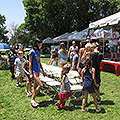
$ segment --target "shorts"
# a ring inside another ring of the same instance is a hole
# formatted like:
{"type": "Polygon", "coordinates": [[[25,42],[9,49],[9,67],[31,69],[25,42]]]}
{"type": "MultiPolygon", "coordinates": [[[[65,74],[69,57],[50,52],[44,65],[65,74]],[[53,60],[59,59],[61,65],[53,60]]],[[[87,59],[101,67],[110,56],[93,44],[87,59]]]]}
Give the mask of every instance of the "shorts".
{"type": "Polygon", "coordinates": [[[74,52],[71,52],[70,55],[70,59],[73,59],[74,54],[75,56],[74,52]]]}
{"type": "Polygon", "coordinates": [[[16,70],[16,78],[24,77],[24,71],[23,70],[19,71],[16,70]]]}
{"type": "Polygon", "coordinates": [[[110,51],[113,52],[117,53],[117,45],[112,45],[114,46],[110,46],[110,51]]]}
{"type": "Polygon", "coordinates": [[[38,76],[40,76],[40,72],[34,72],[32,73],[38,76]]]}

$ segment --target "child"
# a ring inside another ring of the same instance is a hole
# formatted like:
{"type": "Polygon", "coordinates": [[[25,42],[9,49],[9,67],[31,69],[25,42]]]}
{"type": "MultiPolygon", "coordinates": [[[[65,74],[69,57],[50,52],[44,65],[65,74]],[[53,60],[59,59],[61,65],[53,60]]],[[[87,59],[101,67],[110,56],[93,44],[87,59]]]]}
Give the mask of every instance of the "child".
{"type": "Polygon", "coordinates": [[[51,55],[50,60],[48,64],[50,64],[52,59],[52,55],[55,54],[55,50],[51,50],[51,55]]]}
{"type": "Polygon", "coordinates": [[[56,104],[56,107],[57,105],[59,109],[63,109],[67,110],[66,106],[65,108],[65,103],[69,98],[70,97],[72,96],[72,92],[70,90],[70,86],[68,80],[68,78],[66,74],[68,74],[70,70],[70,66],[66,64],[66,65],[63,66],[61,74],[61,84],[60,91],[59,95],[60,101],[59,100],[56,104]]]}
{"type": "Polygon", "coordinates": [[[29,56],[27,54],[27,60],[24,62],[23,69],[24,70],[27,83],[26,82],[27,94],[28,97],[32,95],[31,91],[32,81],[30,78],[29,74],[28,70],[29,72],[29,56]]]}
{"type": "Polygon", "coordinates": [[[97,103],[96,94],[94,89],[94,85],[97,87],[100,85],[96,84],[95,73],[95,68],[92,68],[92,60],[90,56],[87,56],[84,62],[84,66],[86,66],[82,69],[81,73],[82,75],[83,87],[82,91],[84,92],[84,97],[82,103],[82,112],[88,111],[89,110],[85,109],[85,105],[87,98],[89,92],[93,97],[94,103],[96,108],[96,112],[98,113],[102,110],[99,108],[98,107],[97,103]]]}
{"type": "Polygon", "coordinates": [[[18,86],[22,87],[21,83],[22,81],[22,77],[24,77],[23,65],[25,60],[23,57],[23,53],[20,49],[18,53],[19,57],[20,58],[16,58],[14,64],[15,66],[14,67],[16,75],[17,81],[16,85],[18,88],[18,86]]]}
{"type": "Polygon", "coordinates": [[[14,63],[16,58],[16,54],[14,48],[12,47],[10,52],[8,54],[8,62],[10,67],[10,71],[12,75],[11,78],[12,81],[15,77],[14,72],[14,63]]]}
{"type": "Polygon", "coordinates": [[[72,64],[72,66],[71,70],[77,71],[77,66],[79,55],[78,57],[78,52],[79,52],[77,48],[74,49],[74,54],[72,64]]]}
{"type": "Polygon", "coordinates": [[[53,53],[52,58],[50,64],[50,65],[55,66],[59,65],[58,64],[56,57],[55,53],[54,55],[53,53]]]}

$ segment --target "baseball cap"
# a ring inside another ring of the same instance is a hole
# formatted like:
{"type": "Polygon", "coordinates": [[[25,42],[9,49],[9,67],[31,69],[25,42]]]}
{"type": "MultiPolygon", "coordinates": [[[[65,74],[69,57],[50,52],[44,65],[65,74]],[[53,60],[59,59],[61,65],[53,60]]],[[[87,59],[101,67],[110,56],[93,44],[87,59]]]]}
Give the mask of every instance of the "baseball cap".
{"type": "Polygon", "coordinates": [[[74,44],[76,42],[74,41],[71,43],[74,44]]]}

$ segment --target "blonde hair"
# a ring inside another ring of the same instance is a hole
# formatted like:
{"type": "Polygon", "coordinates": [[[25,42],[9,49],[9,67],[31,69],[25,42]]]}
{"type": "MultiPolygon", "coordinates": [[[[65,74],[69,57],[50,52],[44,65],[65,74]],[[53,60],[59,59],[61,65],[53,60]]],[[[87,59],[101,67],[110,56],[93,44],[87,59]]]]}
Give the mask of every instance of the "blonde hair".
{"type": "Polygon", "coordinates": [[[85,48],[88,48],[86,49],[91,50],[91,45],[92,47],[91,43],[87,43],[85,46],[85,48]]]}
{"type": "Polygon", "coordinates": [[[67,54],[67,53],[64,42],[60,43],[60,49],[61,49],[64,56],[67,54]]]}
{"type": "Polygon", "coordinates": [[[61,74],[61,80],[63,76],[64,75],[70,71],[70,66],[67,64],[65,64],[62,69],[61,74]]]}
{"type": "Polygon", "coordinates": [[[84,66],[88,67],[92,67],[93,63],[92,58],[89,56],[87,56],[84,62],[84,66]]]}

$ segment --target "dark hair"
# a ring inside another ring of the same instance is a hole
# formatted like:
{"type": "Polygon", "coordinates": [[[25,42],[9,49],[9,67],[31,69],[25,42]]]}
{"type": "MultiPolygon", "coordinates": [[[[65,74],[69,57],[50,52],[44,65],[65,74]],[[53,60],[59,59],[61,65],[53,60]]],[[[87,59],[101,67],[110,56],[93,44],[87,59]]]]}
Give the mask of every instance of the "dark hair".
{"type": "Polygon", "coordinates": [[[93,63],[92,58],[89,56],[87,56],[84,62],[84,66],[91,67],[92,67],[93,63]]]}
{"type": "Polygon", "coordinates": [[[37,44],[38,43],[42,43],[42,40],[37,38],[36,39],[33,45],[33,49],[35,50],[39,50],[39,48],[37,44]]]}

